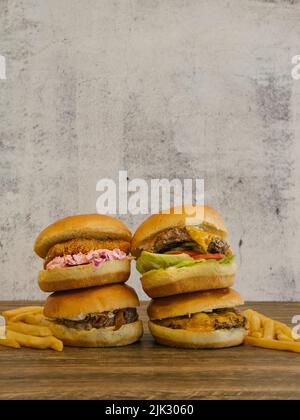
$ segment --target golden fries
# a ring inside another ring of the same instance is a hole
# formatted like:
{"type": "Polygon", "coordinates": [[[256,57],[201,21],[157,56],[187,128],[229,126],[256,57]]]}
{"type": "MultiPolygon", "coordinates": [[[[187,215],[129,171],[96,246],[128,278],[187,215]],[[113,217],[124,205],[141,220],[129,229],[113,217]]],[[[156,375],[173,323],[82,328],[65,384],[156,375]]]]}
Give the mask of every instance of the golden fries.
{"type": "Polygon", "coordinates": [[[12,310],[4,311],[2,314],[3,317],[7,319],[17,317],[20,315],[27,314],[29,313],[34,314],[43,313],[43,307],[39,306],[33,306],[29,307],[25,307],[17,308],[12,310]]]}
{"type": "Polygon", "coordinates": [[[282,350],[300,353],[300,343],[294,342],[288,342],[280,341],[272,339],[267,339],[263,338],[259,339],[252,337],[248,336],[247,338],[246,336],[245,342],[251,345],[268,349],[282,350]]]}
{"type": "Polygon", "coordinates": [[[290,342],[294,342],[294,340],[286,335],[284,334],[277,334],[277,339],[280,341],[290,342]]]}
{"type": "Polygon", "coordinates": [[[16,340],[5,338],[1,339],[0,340],[0,346],[9,347],[19,349],[22,347],[20,345],[16,340]]]}
{"type": "Polygon", "coordinates": [[[45,337],[52,336],[52,332],[51,331],[48,327],[37,325],[32,325],[21,322],[16,322],[18,323],[8,323],[7,328],[7,330],[18,332],[23,334],[36,336],[39,337],[45,337]]]}
{"type": "Polygon", "coordinates": [[[271,349],[291,351],[293,352],[300,353],[300,339],[294,340],[293,337],[292,330],[288,326],[281,322],[273,320],[259,313],[252,310],[246,310],[244,313],[248,320],[249,328],[249,333],[245,340],[245,342],[253,346],[271,349]]]}
{"type": "Polygon", "coordinates": [[[51,328],[51,323],[43,316],[43,307],[37,306],[27,307],[19,308],[3,312],[2,315],[7,321],[5,338],[0,339],[0,346],[16,348],[26,347],[38,349],[52,349],[58,351],[63,351],[63,342],[54,337],[51,328]]]}
{"type": "Polygon", "coordinates": [[[57,339],[53,336],[45,337],[37,337],[20,333],[15,331],[7,330],[7,338],[17,341],[21,346],[39,349],[46,349],[50,348],[57,351],[63,351],[63,343],[57,339]]]}
{"type": "Polygon", "coordinates": [[[275,335],[275,330],[274,321],[270,319],[268,320],[263,321],[264,331],[264,333],[263,338],[268,339],[273,339],[275,335]]]}
{"type": "Polygon", "coordinates": [[[254,311],[248,310],[244,313],[248,320],[249,326],[249,330],[251,333],[255,333],[260,331],[261,327],[261,322],[260,318],[254,311]]]}
{"type": "Polygon", "coordinates": [[[22,320],[25,323],[33,325],[41,325],[45,318],[43,314],[25,314],[22,320]]]}

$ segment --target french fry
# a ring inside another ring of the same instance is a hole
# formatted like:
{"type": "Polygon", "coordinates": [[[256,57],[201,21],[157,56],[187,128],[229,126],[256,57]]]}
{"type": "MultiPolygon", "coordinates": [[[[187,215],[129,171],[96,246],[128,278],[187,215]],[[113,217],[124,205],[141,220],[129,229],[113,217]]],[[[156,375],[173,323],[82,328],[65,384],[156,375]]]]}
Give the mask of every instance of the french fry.
{"type": "Polygon", "coordinates": [[[19,322],[23,322],[26,316],[29,315],[34,315],[34,311],[33,313],[29,312],[30,313],[21,313],[15,316],[9,317],[11,318],[6,318],[7,322],[12,322],[16,323],[19,322]]]}
{"type": "Polygon", "coordinates": [[[259,331],[252,333],[252,337],[257,338],[262,338],[263,337],[263,333],[259,331]]]}
{"type": "Polygon", "coordinates": [[[42,323],[45,318],[43,314],[26,314],[22,320],[24,322],[28,324],[35,325],[42,325],[42,323]]]}
{"type": "Polygon", "coordinates": [[[45,337],[37,337],[20,333],[15,331],[7,330],[7,338],[17,341],[21,346],[26,347],[40,349],[52,349],[58,351],[63,351],[63,342],[57,339],[53,336],[45,337]]]}
{"type": "Polygon", "coordinates": [[[279,341],[290,342],[294,342],[294,340],[286,335],[281,333],[282,334],[278,333],[280,334],[277,334],[277,338],[279,341]]]}
{"type": "Polygon", "coordinates": [[[26,335],[30,335],[38,337],[46,337],[51,336],[53,335],[51,331],[48,327],[37,325],[32,325],[21,322],[13,323],[15,322],[9,322],[7,325],[7,330],[8,330],[21,333],[26,335]]]}
{"type": "Polygon", "coordinates": [[[275,335],[275,330],[274,321],[270,319],[268,319],[263,321],[264,331],[263,338],[266,339],[274,339],[275,335]]]}
{"type": "Polygon", "coordinates": [[[257,313],[255,311],[251,310],[247,310],[246,312],[245,310],[245,315],[247,318],[249,322],[249,330],[251,336],[252,334],[260,331],[261,329],[261,320],[257,313]]]}
{"type": "Polygon", "coordinates": [[[262,325],[262,320],[258,313],[255,313],[254,311],[253,316],[253,327],[255,331],[260,330],[262,325]]]}
{"type": "Polygon", "coordinates": [[[18,349],[22,348],[21,347],[20,345],[16,340],[5,338],[1,339],[0,340],[0,346],[8,347],[18,349]]]}
{"type": "Polygon", "coordinates": [[[246,343],[253,346],[269,349],[281,350],[285,351],[289,351],[297,353],[300,353],[300,343],[294,342],[277,341],[277,340],[261,338],[261,339],[248,336],[245,340],[246,343]]]}
{"type": "Polygon", "coordinates": [[[22,307],[11,310],[6,311],[2,312],[2,316],[7,319],[9,319],[18,316],[22,314],[29,313],[35,313],[35,314],[39,313],[43,313],[43,307],[39,306],[29,306],[27,307],[22,307]]]}
{"type": "Polygon", "coordinates": [[[277,328],[281,330],[283,334],[287,335],[288,337],[293,339],[292,335],[292,331],[291,328],[290,328],[285,324],[278,321],[275,321],[275,324],[277,328]]]}

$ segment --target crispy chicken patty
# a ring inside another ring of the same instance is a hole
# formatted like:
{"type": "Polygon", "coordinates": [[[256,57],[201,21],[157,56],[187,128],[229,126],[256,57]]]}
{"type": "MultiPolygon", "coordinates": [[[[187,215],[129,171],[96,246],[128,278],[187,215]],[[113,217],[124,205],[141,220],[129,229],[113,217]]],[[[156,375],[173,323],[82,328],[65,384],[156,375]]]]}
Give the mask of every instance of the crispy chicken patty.
{"type": "Polygon", "coordinates": [[[91,239],[74,239],[69,241],[59,244],[54,245],[49,251],[46,257],[45,262],[45,266],[56,257],[62,257],[65,255],[73,255],[81,253],[86,254],[93,250],[104,249],[112,250],[117,248],[124,252],[128,254],[130,250],[130,243],[123,240],[100,240],[102,241],[91,239]]]}

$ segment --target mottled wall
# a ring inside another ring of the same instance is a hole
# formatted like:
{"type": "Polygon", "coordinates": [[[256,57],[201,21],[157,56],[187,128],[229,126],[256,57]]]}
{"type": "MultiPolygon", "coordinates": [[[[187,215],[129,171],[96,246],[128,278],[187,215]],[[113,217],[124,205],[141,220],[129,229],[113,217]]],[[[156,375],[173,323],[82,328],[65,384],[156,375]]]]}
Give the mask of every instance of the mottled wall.
{"type": "MultiPolygon", "coordinates": [[[[41,263],[32,251],[33,241],[40,229],[61,216],[77,213],[95,211],[97,180],[104,177],[117,178],[119,169],[127,169],[130,177],[205,178],[206,201],[222,211],[231,232],[231,241],[237,253],[240,267],[237,288],[249,299],[271,300],[300,299],[299,226],[300,82],[291,78],[291,57],[300,53],[300,2],[296,0],[160,0],[0,0],[0,53],[7,58],[7,81],[0,81],[0,299],[40,298],[35,279],[41,263]]],[[[143,218],[130,216],[125,219],[133,230],[143,218]]],[[[140,289],[136,272],[130,282],[140,289]]]]}

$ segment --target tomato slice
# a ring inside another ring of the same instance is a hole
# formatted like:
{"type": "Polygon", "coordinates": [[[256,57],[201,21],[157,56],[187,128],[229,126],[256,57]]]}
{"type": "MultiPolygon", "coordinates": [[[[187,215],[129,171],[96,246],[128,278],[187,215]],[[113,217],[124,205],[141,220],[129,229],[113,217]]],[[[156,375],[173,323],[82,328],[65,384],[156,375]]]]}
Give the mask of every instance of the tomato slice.
{"type": "Polygon", "coordinates": [[[210,259],[221,260],[225,258],[225,255],[223,254],[198,254],[194,256],[193,255],[193,259],[197,260],[204,259],[208,260],[210,259]]]}
{"type": "Polygon", "coordinates": [[[176,250],[172,251],[173,250],[169,251],[168,250],[167,254],[172,255],[186,254],[191,256],[193,257],[195,255],[199,255],[199,252],[186,250],[178,251],[180,250],[176,250]]]}
{"type": "Polygon", "coordinates": [[[176,250],[177,251],[170,251],[166,253],[172,255],[186,254],[192,257],[193,259],[198,260],[204,259],[208,260],[209,259],[221,260],[226,257],[225,256],[224,254],[210,254],[212,253],[204,254],[200,254],[199,252],[193,251],[184,250],[180,251],[176,250]]]}

